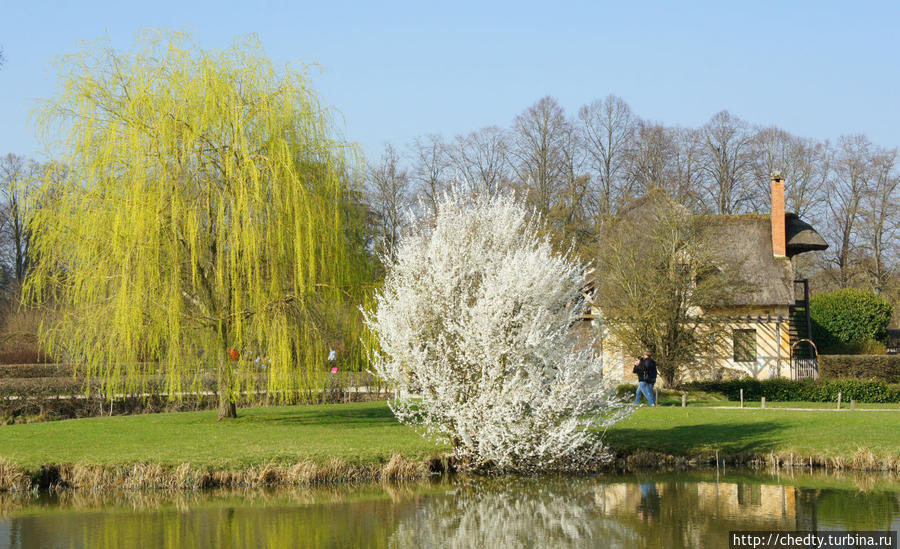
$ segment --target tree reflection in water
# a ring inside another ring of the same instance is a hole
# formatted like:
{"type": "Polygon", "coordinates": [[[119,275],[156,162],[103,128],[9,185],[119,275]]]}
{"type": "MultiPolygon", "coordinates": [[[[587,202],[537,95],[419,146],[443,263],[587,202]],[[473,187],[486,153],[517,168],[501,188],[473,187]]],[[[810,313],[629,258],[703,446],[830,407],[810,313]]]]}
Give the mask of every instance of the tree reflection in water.
{"type": "Polygon", "coordinates": [[[462,479],[451,493],[432,499],[414,514],[402,520],[390,541],[390,547],[400,548],[417,547],[446,547],[450,548],[477,547],[583,547],[587,546],[632,547],[639,536],[633,529],[613,519],[603,516],[595,505],[591,482],[581,479],[499,479],[462,479]]]}
{"type": "Polygon", "coordinates": [[[816,529],[883,530],[900,528],[900,485],[895,477],[847,477],[798,475],[791,480],[765,475],[740,474],[716,478],[716,474],[680,473],[663,475],[614,477],[463,478],[420,483],[264,490],[193,492],[105,492],[70,491],[52,495],[0,494],[0,548],[61,547],[370,547],[649,547],[726,547],[729,530],[809,530],[816,529]]]}

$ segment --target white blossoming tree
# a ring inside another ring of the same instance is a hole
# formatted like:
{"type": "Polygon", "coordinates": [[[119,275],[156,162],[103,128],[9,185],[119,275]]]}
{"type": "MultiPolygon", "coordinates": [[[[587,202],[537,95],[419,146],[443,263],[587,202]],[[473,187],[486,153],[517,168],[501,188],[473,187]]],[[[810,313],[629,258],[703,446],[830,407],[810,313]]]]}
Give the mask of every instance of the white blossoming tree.
{"type": "Polygon", "coordinates": [[[508,470],[578,469],[602,456],[602,445],[596,427],[608,426],[630,413],[631,407],[615,397],[612,381],[603,377],[602,364],[589,345],[578,346],[572,328],[580,313],[584,266],[568,256],[555,255],[548,240],[538,234],[541,220],[509,196],[467,199],[452,191],[441,200],[433,223],[414,223],[411,233],[402,240],[389,267],[383,289],[375,296],[375,309],[365,314],[368,326],[376,336],[380,349],[374,353],[374,370],[397,388],[399,396],[390,406],[400,421],[422,427],[425,435],[450,441],[454,455],[464,467],[508,470]]]}

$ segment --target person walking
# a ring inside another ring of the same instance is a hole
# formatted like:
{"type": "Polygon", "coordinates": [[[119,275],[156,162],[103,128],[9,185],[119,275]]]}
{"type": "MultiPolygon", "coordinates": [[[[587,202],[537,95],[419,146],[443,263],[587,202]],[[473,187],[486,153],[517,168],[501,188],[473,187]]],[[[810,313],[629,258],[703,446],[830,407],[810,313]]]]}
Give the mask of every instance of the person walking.
{"type": "Polygon", "coordinates": [[[335,374],[338,370],[337,361],[337,354],[335,350],[330,345],[329,355],[328,353],[327,361],[330,367],[331,372],[335,374]]]}
{"type": "Polygon", "coordinates": [[[643,354],[643,358],[638,359],[634,364],[633,373],[637,374],[639,382],[635,397],[635,405],[640,404],[640,398],[643,393],[650,406],[655,406],[654,391],[654,386],[657,376],[657,368],[655,360],[652,358],[649,350],[645,350],[643,354]]]}

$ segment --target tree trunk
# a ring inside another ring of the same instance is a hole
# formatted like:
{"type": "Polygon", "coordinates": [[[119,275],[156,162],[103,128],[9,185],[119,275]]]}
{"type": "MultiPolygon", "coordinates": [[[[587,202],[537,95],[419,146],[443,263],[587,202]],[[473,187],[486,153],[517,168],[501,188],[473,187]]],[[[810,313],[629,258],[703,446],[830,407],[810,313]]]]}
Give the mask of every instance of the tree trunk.
{"type": "Polygon", "coordinates": [[[230,398],[220,393],[218,411],[218,420],[221,420],[225,418],[237,418],[236,410],[236,406],[235,402],[231,401],[230,398]]]}
{"type": "Polygon", "coordinates": [[[231,391],[232,387],[233,365],[226,360],[220,363],[218,375],[218,420],[237,417],[236,408],[236,404],[232,397],[231,391]]]}
{"type": "Polygon", "coordinates": [[[660,376],[664,383],[663,383],[666,388],[671,388],[675,386],[675,379],[677,371],[676,368],[671,368],[667,367],[662,369],[658,369],[659,378],[660,376]]]}

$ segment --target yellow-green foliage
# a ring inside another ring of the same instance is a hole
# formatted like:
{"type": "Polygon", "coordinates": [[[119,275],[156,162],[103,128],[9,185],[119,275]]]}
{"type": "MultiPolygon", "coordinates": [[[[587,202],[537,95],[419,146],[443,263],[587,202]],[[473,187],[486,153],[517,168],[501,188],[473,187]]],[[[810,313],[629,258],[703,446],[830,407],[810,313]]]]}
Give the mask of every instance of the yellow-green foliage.
{"type": "Polygon", "coordinates": [[[170,395],[197,386],[201,376],[216,374],[227,393],[251,389],[253,360],[227,361],[228,349],[239,349],[244,357],[268,356],[268,389],[289,400],[296,390],[309,394],[323,373],[327,351],[341,325],[358,324],[355,313],[366,268],[361,246],[354,243],[353,171],[358,164],[356,148],[342,141],[334,130],[331,114],[311,88],[303,71],[274,68],[255,39],[245,39],[224,52],[201,50],[184,34],[161,32],[144,37],[129,54],[90,46],[60,60],[60,95],[47,103],[38,117],[46,133],[63,136],[61,158],[66,176],[47,179],[32,226],[37,263],[26,288],[27,300],[58,303],[62,320],[44,328],[40,337],[50,353],[77,364],[79,373],[105,381],[107,391],[138,389],[137,361],[158,361],[167,376],[170,395]]]}

